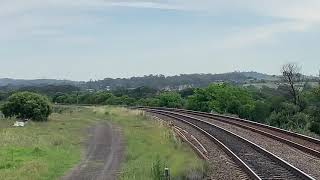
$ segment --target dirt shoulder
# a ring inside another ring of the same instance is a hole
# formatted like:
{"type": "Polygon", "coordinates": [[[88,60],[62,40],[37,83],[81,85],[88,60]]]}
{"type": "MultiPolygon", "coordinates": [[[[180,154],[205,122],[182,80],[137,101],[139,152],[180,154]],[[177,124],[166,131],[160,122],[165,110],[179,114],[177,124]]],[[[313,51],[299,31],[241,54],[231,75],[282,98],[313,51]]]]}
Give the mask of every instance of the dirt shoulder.
{"type": "Polygon", "coordinates": [[[86,154],[81,163],[71,170],[66,176],[61,179],[65,180],[113,180],[117,177],[122,159],[123,159],[124,146],[123,145],[122,136],[120,128],[110,123],[100,123],[94,126],[89,129],[89,136],[86,150],[86,154]]]}

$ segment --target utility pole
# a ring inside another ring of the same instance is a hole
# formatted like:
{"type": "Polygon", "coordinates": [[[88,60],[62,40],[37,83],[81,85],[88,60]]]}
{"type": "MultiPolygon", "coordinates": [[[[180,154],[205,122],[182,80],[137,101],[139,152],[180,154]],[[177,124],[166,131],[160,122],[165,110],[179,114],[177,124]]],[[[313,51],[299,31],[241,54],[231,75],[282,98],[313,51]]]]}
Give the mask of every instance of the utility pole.
{"type": "Polygon", "coordinates": [[[79,105],[79,91],[77,91],[77,105],[79,105]]]}
{"type": "Polygon", "coordinates": [[[320,87],[320,70],[319,68],[318,80],[318,84],[320,87]]]}

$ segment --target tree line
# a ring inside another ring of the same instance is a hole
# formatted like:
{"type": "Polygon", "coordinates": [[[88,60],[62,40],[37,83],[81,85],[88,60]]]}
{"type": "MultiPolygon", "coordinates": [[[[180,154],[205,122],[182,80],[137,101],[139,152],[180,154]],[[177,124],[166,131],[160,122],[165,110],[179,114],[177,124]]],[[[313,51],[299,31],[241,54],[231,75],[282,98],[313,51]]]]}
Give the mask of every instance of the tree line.
{"type": "MultiPolygon", "coordinates": [[[[281,70],[283,82],[278,88],[270,88],[266,86],[259,88],[252,86],[245,87],[236,85],[229,83],[215,83],[203,88],[189,88],[179,91],[165,91],[143,86],[135,89],[120,88],[110,91],[89,92],[71,88],[63,89],[59,92],[48,90],[38,91],[38,93],[46,94],[53,103],[64,104],[80,104],[103,105],[147,106],[177,108],[182,108],[199,111],[210,112],[232,115],[258,122],[290,130],[305,132],[311,132],[320,134],[320,88],[306,85],[302,88],[297,84],[303,82],[300,66],[291,63],[283,66],[281,70]]],[[[6,95],[0,92],[0,98],[4,99],[6,95]]],[[[319,75],[319,86],[320,84],[320,73],[319,75]]]]}

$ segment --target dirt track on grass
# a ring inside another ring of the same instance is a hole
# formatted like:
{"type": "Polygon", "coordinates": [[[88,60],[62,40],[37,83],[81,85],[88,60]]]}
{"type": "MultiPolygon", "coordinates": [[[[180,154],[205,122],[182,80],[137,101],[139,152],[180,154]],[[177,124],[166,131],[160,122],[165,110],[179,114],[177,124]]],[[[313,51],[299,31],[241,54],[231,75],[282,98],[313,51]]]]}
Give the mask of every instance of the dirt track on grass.
{"type": "Polygon", "coordinates": [[[114,125],[110,123],[101,123],[94,126],[89,129],[89,133],[90,137],[88,138],[86,154],[81,163],[71,170],[66,176],[61,179],[65,180],[113,180],[117,178],[120,166],[121,161],[123,156],[123,148],[122,137],[120,129],[114,125]]]}

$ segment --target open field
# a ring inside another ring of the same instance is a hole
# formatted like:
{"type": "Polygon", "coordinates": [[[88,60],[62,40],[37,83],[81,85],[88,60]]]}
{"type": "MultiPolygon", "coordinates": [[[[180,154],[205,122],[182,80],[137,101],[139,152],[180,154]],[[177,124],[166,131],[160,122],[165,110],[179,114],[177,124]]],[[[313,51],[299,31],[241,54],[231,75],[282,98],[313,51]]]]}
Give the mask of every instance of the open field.
{"type": "Polygon", "coordinates": [[[63,175],[80,161],[83,145],[87,137],[87,128],[99,122],[109,120],[122,128],[125,139],[126,148],[125,157],[120,175],[120,179],[150,179],[152,176],[152,168],[153,164],[157,165],[157,159],[166,164],[172,171],[172,175],[177,177],[182,176],[193,170],[202,170],[203,164],[189,148],[175,140],[170,131],[157,122],[151,121],[137,112],[132,112],[121,108],[99,107],[66,107],[57,109],[61,112],[52,114],[49,121],[45,123],[38,123],[32,122],[23,128],[13,128],[11,126],[15,120],[0,120],[0,179],[57,179],[63,175]]]}

